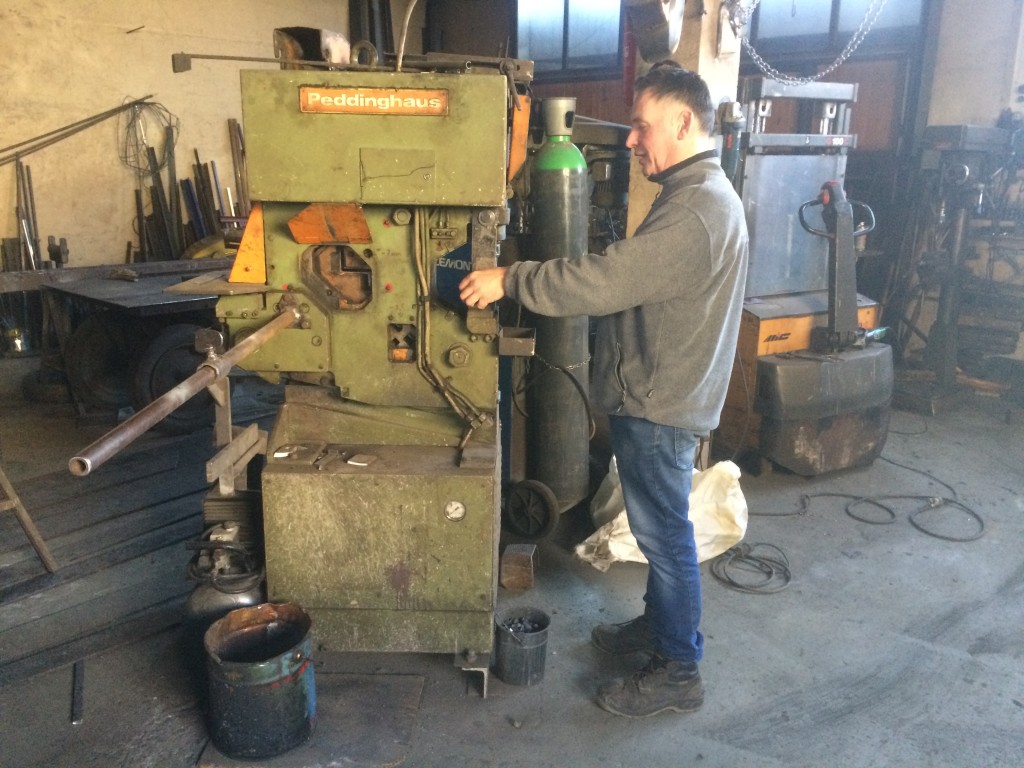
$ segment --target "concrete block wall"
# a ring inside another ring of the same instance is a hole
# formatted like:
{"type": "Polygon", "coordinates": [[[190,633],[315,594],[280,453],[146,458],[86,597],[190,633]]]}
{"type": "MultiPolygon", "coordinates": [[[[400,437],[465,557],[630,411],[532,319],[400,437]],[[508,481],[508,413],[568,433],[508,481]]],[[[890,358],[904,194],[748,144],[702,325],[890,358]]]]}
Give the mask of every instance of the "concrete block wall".
{"type": "MultiPolygon", "coordinates": [[[[196,61],[190,73],[173,74],[170,56],[176,52],[273,57],[273,28],[289,26],[308,26],[348,33],[348,3],[337,0],[221,0],[212,3],[201,0],[101,0],[89,3],[71,3],[60,0],[12,0],[0,7],[0,41],[6,56],[0,108],[0,148],[19,143],[150,94],[181,122],[176,154],[179,178],[188,175],[197,149],[203,162],[215,161],[223,184],[234,186],[227,120],[241,118],[238,70],[245,66],[234,62],[196,61]]],[[[123,263],[127,241],[138,241],[134,228],[136,175],[119,161],[118,119],[111,119],[53,146],[22,158],[31,170],[39,233],[45,248],[46,236],[67,237],[71,267],[123,263]]],[[[15,168],[13,163],[0,166],[0,238],[17,237],[15,168]]]]}

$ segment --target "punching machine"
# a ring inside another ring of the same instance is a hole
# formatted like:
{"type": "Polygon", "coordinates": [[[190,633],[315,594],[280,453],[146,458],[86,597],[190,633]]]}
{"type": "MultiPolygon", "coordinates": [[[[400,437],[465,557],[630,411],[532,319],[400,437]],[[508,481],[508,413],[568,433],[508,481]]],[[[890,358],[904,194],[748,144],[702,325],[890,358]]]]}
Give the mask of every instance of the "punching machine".
{"type": "MultiPolygon", "coordinates": [[[[177,288],[216,295],[218,327],[201,333],[196,346],[207,356],[195,374],[71,460],[72,473],[85,475],[194,394],[209,388],[218,403],[215,437],[219,451],[207,469],[213,486],[203,511],[242,509],[241,498],[257,500],[256,519],[243,527],[259,540],[238,544],[258,551],[265,566],[267,601],[298,603],[311,616],[318,645],[331,650],[453,653],[460,667],[487,673],[494,639],[502,478],[502,427],[502,410],[518,397],[525,402],[526,464],[519,481],[530,481],[525,519],[540,492],[545,514],[572,506],[587,494],[589,420],[586,405],[588,363],[586,318],[523,318],[518,327],[503,327],[496,308],[468,309],[458,300],[457,283],[467,270],[497,265],[506,236],[522,258],[544,259],[586,250],[590,212],[587,162],[572,140],[573,103],[554,100],[544,108],[547,129],[531,128],[531,61],[429,55],[405,57],[405,68],[364,65],[247,70],[240,72],[248,194],[254,202],[230,273],[177,288]],[[284,387],[284,397],[269,433],[232,427],[227,373],[236,365],[284,387]],[[531,357],[522,387],[499,396],[499,355],[531,357]],[[245,470],[254,456],[262,466],[258,488],[245,488],[245,470]]],[[[189,69],[192,56],[178,54],[175,70],[189,69]]]]}

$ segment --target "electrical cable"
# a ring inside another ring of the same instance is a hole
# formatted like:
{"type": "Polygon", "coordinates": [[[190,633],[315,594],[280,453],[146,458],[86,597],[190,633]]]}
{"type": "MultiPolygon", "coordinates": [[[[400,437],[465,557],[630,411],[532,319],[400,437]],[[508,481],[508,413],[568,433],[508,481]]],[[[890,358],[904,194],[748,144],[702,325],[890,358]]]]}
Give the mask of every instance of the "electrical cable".
{"type": "Polygon", "coordinates": [[[845,506],[845,512],[854,519],[867,524],[878,525],[893,524],[897,518],[897,511],[890,506],[881,503],[878,499],[886,499],[907,498],[894,496],[874,497],[866,497],[843,493],[819,493],[815,494],[801,494],[799,514],[806,514],[809,510],[811,500],[817,498],[843,498],[852,500],[845,506]],[[884,511],[888,516],[884,519],[872,519],[854,514],[852,508],[863,503],[868,504],[884,511]]]}
{"type": "Polygon", "coordinates": [[[932,497],[925,506],[909,514],[908,521],[913,527],[929,536],[952,542],[968,542],[980,539],[985,533],[985,522],[978,513],[957,500],[953,499],[932,497]],[[923,513],[940,508],[944,506],[953,507],[961,510],[974,520],[979,527],[975,535],[967,537],[955,537],[938,533],[925,527],[918,519],[923,513]]]}
{"type": "MultiPolygon", "coordinates": [[[[571,369],[580,368],[589,364],[589,358],[582,362],[564,366],[554,365],[535,353],[532,359],[537,360],[545,366],[545,371],[542,371],[520,388],[515,389],[514,394],[523,394],[531,386],[538,381],[541,375],[548,371],[556,371],[565,375],[570,381],[580,396],[585,410],[590,428],[589,438],[593,438],[596,433],[596,425],[588,395],[579,381],[571,372],[571,369]]],[[[528,415],[517,402],[517,410],[525,416],[528,415]]],[[[522,380],[527,379],[524,374],[522,380]]]]}
{"type": "Polygon", "coordinates": [[[782,591],[788,586],[791,580],[791,572],[789,562],[783,551],[774,545],[762,543],[736,545],[712,560],[710,564],[710,573],[728,588],[750,594],[770,594],[782,591]],[[750,577],[740,578],[740,573],[755,575],[756,579],[750,577]],[[772,550],[769,554],[759,553],[762,549],[772,550]]]}
{"type": "Polygon", "coordinates": [[[157,155],[157,170],[163,170],[179,136],[179,119],[160,103],[135,100],[126,104],[118,114],[120,142],[119,147],[119,157],[122,164],[139,174],[149,174],[154,170],[149,166],[148,151],[152,145],[146,134],[148,125],[154,127],[150,129],[158,138],[162,145],[157,155]],[[170,147],[163,143],[163,137],[167,135],[167,127],[172,129],[173,142],[170,147]]]}
{"type": "Polygon", "coordinates": [[[926,471],[905,465],[883,456],[879,456],[881,460],[898,467],[921,475],[937,484],[942,486],[950,492],[954,498],[958,496],[956,490],[951,486],[926,471]]]}
{"type": "Polygon", "coordinates": [[[748,511],[748,516],[771,517],[777,517],[800,516],[807,514],[808,510],[805,508],[798,508],[798,510],[786,512],[762,512],[748,511]]]}
{"type": "Polygon", "coordinates": [[[430,349],[430,325],[431,303],[426,269],[423,260],[423,254],[427,252],[427,241],[430,212],[423,213],[416,207],[413,211],[414,250],[412,255],[417,277],[417,314],[419,321],[416,361],[418,371],[448,403],[452,410],[468,425],[459,444],[460,450],[465,446],[476,427],[485,422],[487,418],[486,414],[436,370],[431,360],[430,349]],[[424,214],[428,225],[422,224],[424,214]]]}
{"type": "Polygon", "coordinates": [[[908,514],[908,522],[919,531],[932,537],[947,541],[963,543],[974,541],[982,537],[985,532],[985,524],[983,518],[975,511],[956,498],[956,491],[949,485],[928,472],[904,465],[884,457],[879,457],[889,463],[904,469],[923,475],[951,492],[953,498],[924,495],[900,494],[873,496],[859,496],[854,494],[834,493],[802,494],[800,498],[800,513],[809,511],[810,500],[816,498],[843,498],[851,500],[844,507],[845,513],[854,519],[871,525],[885,525],[894,523],[898,518],[898,513],[895,507],[883,502],[892,501],[921,501],[924,505],[908,514]],[[977,532],[963,536],[953,536],[930,529],[921,522],[920,517],[926,512],[939,510],[945,508],[959,509],[977,524],[977,532]],[[868,505],[885,512],[885,519],[872,519],[854,511],[862,505],[868,505]]]}
{"type": "Polygon", "coordinates": [[[862,497],[851,494],[831,493],[801,495],[801,507],[806,511],[812,498],[834,497],[851,499],[844,509],[847,515],[860,522],[875,525],[885,525],[894,523],[898,517],[897,510],[892,506],[882,502],[887,501],[912,500],[923,501],[925,505],[908,514],[908,521],[915,528],[925,534],[946,541],[965,543],[977,540],[984,535],[985,527],[983,518],[975,511],[956,499],[944,497],[913,495],[889,495],[869,497],[862,497]],[[977,525],[977,531],[973,534],[960,537],[940,533],[928,528],[920,522],[919,516],[926,512],[937,510],[945,507],[952,507],[966,513],[977,525]],[[855,508],[863,504],[870,505],[885,512],[888,518],[878,521],[853,512],[855,508]]]}
{"type": "MultiPolygon", "coordinates": [[[[918,436],[928,432],[928,421],[922,417],[920,417],[923,424],[923,428],[917,431],[901,431],[895,430],[890,427],[888,430],[888,434],[895,434],[905,436],[918,436]]],[[[890,461],[890,463],[895,463],[883,457],[883,460],[890,461]]]]}
{"type": "MultiPolygon", "coordinates": [[[[843,508],[847,515],[860,522],[873,525],[892,525],[898,518],[897,508],[885,502],[898,501],[920,501],[923,505],[908,514],[908,522],[917,530],[931,537],[950,542],[967,543],[981,538],[985,532],[985,522],[979,514],[958,499],[954,488],[930,473],[883,457],[878,457],[892,465],[920,474],[949,491],[954,498],[922,495],[900,494],[868,496],[835,492],[826,492],[801,495],[798,510],[787,513],[747,513],[753,516],[779,517],[808,514],[811,500],[817,498],[841,498],[850,500],[843,508]],[[957,536],[941,533],[925,525],[921,518],[927,513],[944,509],[960,510],[976,523],[977,530],[969,535],[957,536]],[[873,519],[856,510],[865,504],[883,512],[885,516],[881,519],[873,519]]],[[[788,560],[782,550],[771,544],[739,544],[711,561],[710,570],[713,576],[728,587],[742,592],[762,594],[780,591],[787,586],[791,578],[788,560]],[[759,574],[760,581],[741,580],[735,575],[736,571],[759,574]],[[773,556],[754,554],[757,547],[770,548],[777,554],[773,556]]]]}
{"type": "Polygon", "coordinates": [[[530,379],[527,371],[520,376],[518,382],[513,386],[512,397],[512,403],[517,413],[525,418],[529,418],[528,412],[521,402],[521,396],[547,371],[556,371],[562,373],[568,377],[580,396],[586,413],[590,429],[589,438],[593,438],[596,434],[596,422],[593,415],[589,397],[576,377],[570,372],[570,368],[578,367],[580,364],[563,367],[553,365],[535,355],[534,357],[539,360],[547,366],[546,370],[530,379]]]}

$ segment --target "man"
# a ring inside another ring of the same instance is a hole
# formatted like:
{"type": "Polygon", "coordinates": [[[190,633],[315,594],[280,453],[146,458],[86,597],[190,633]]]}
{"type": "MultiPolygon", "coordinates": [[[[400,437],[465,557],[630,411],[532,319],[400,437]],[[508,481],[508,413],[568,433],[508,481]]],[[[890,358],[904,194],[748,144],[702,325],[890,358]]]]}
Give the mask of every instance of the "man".
{"type": "Polygon", "coordinates": [[[630,527],[649,564],[644,614],[629,622],[595,627],[591,638],[600,649],[615,654],[649,651],[651,659],[634,677],[600,689],[597,704],[618,715],[642,717],[668,710],[684,712],[699,709],[705,695],[697,664],[702,657],[700,576],[693,530],[688,514],[694,454],[699,440],[717,426],[731,372],[741,314],[749,243],[741,203],[719,165],[713,135],[714,109],[706,83],[696,74],[667,61],[637,80],[628,143],[645,175],[663,188],[633,237],[611,244],[604,255],[592,254],[472,272],[460,283],[461,296],[468,306],[481,308],[507,295],[534,313],[556,316],[598,315],[592,387],[594,406],[609,414],[611,443],[621,481],[630,527]]]}

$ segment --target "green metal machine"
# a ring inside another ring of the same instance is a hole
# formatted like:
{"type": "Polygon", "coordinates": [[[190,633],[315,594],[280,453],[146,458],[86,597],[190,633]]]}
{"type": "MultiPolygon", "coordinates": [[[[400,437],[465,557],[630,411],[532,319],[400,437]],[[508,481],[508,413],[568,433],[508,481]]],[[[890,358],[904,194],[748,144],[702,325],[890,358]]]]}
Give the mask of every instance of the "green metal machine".
{"type": "Polygon", "coordinates": [[[256,201],[230,280],[216,307],[232,346],[287,306],[298,308],[302,321],[278,334],[240,364],[272,381],[286,376],[286,395],[271,435],[261,482],[268,600],[297,602],[312,616],[318,644],[333,650],[453,652],[471,666],[486,667],[493,643],[499,525],[500,465],[497,416],[498,328],[494,311],[468,310],[449,299],[442,285],[446,267],[458,262],[467,268],[495,265],[505,225],[513,124],[529,118],[523,85],[532,75],[528,61],[496,60],[492,62],[446,62],[416,72],[281,70],[243,71],[241,81],[249,197],[256,201]]]}
{"type": "MultiPolygon", "coordinates": [[[[195,345],[206,357],[193,374],[68,462],[73,474],[86,474],[200,391],[209,390],[218,405],[214,436],[219,452],[207,465],[207,478],[217,484],[204,502],[204,521],[233,521],[216,540],[245,550],[244,529],[259,541],[266,572],[266,600],[299,604],[312,618],[316,643],[329,650],[453,653],[461,667],[486,673],[494,640],[503,480],[502,437],[510,455],[522,456],[524,444],[499,428],[499,372],[514,398],[512,365],[499,366],[499,355],[536,356],[539,366],[526,379],[528,480],[515,486],[542,492],[543,510],[525,495],[522,518],[544,517],[543,531],[561,511],[585,498],[588,483],[587,318],[533,319],[533,328],[500,329],[496,309],[468,309],[458,297],[458,282],[469,270],[495,266],[509,224],[511,253],[542,260],[586,252],[590,213],[588,173],[583,154],[572,144],[574,101],[557,99],[544,106],[544,145],[531,140],[531,62],[430,55],[410,58],[410,71],[355,64],[342,69],[325,65],[243,71],[241,77],[245,164],[251,210],[229,276],[193,281],[174,288],[216,295],[218,328],[200,331],[195,345]],[[235,365],[284,386],[285,396],[269,435],[256,427],[233,428],[227,375],[235,365]],[[244,480],[251,459],[265,453],[256,526],[244,480]]],[[[189,605],[196,625],[235,601],[211,597],[208,589],[189,605]]],[[[190,69],[191,54],[174,54],[175,71],[190,69]]],[[[503,420],[514,422],[508,400],[503,420]]]]}

